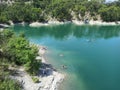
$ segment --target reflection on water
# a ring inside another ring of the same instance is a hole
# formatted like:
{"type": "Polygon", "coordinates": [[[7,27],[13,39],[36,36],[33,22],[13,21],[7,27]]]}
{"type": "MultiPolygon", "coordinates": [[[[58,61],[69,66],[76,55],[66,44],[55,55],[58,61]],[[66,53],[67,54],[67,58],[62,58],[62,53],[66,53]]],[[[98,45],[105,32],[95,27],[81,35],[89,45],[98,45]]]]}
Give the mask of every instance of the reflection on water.
{"type": "Polygon", "coordinates": [[[38,28],[33,27],[35,28],[28,27],[30,26],[25,26],[17,25],[13,27],[10,28],[14,29],[17,32],[25,32],[25,34],[29,37],[30,37],[32,33],[32,37],[35,38],[47,37],[46,36],[52,37],[56,39],[61,40],[68,39],[71,35],[77,38],[83,38],[81,37],[92,38],[101,38],[108,39],[113,37],[117,37],[120,36],[120,26],[76,26],[72,24],[69,24],[69,27],[68,24],[65,25],[51,26],[42,27],[38,28]]]}

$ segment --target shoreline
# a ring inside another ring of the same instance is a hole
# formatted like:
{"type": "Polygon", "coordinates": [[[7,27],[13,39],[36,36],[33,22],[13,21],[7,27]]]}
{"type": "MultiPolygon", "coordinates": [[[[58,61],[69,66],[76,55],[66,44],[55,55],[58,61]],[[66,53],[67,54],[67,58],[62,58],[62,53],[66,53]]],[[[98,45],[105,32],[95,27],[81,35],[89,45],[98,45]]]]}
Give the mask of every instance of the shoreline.
{"type": "MultiPolygon", "coordinates": [[[[41,22],[36,22],[38,21],[27,24],[31,27],[37,27],[46,26],[57,25],[61,25],[65,24],[72,23],[79,26],[85,25],[89,25],[94,26],[92,25],[101,26],[111,26],[109,25],[115,26],[120,25],[120,21],[114,22],[107,22],[98,20],[98,21],[91,20],[87,23],[86,23],[83,21],[76,20],[68,21],[63,22],[62,20],[62,22],[55,20],[50,21],[52,20],[49,21],[45,23],[41,22]]],[[[6,24],[2,24],[1,22],[0,26],[1,25],[0,29],[7,28],[11,27],[9,26],[14,26],[15,24],[19,24],[23,26],[27,23],[26,22],[16,23],[11,22],[13,21],[9,21],[10,23],[10,25],[6,24]]]]}
{"type": "Polygon", "coordinates": [[[120,21],[116,22],[118,23],[114,22],[109,22],[97,21],[91,20],[86,24],[82,21],[74,20],[72,20],[72,24],[73,23],[77,25],[91,25],[103,26],[116,25],[120,25],[120,21]]]}
{"type": "Polygon", "coordinates": [[[109,22],[95,21],[91,20],[86,24],[84,22],[84,21],[73,20],[71,21],[62,22],[56,21],[48,21],[48,23],[34,22],[29,24],[30,27],[39,27],[44,26],[57,25],[67,24],[68,23],[72,23],[76,25],[82,26],[82,25],[92,25],[90,26],[94,25],[101,26],[106,26],[113,25],[111,26],[120,25],[120,21],[116,22],[109,22]]]}
{"type": "Polygon", "coordinates": [[[70,21],[63,22],[57,21],[48,21],[47,23],[37,22],[33,22],[28,25],[31,27],[36,27],[45,26],[56,25],[60,25],[64,24],[71,23],[70,21]]]}
{"type": "Polygon", "coordinates": [[[58,90],[58,87],[64,79],[65,76],[62,74],[58,72],[53,68],[51,64],[47,64],[47,62],[45,60],[44,55],[46,51],[45,47],[37,45],[35,46],[37,46],[39,50],[38,52],[39,56],[36,57],[36,61],[37,59],[40,60],[41,58],[42,66],[43,67],[41,67],[38,75],[37,76],[33,76],[34,77],[39,79],[39,82],[38,83],[34,83],[32,79],[32,76],[29,75],[24,69],[23,67],[18,68],[17,71],[17,73],[20,75],[10,76],[10,78],[11,78],[19,81],[23,86],[23,90],[58,90]],[[44,70],[44,74],[43,72],[44,70]]]}

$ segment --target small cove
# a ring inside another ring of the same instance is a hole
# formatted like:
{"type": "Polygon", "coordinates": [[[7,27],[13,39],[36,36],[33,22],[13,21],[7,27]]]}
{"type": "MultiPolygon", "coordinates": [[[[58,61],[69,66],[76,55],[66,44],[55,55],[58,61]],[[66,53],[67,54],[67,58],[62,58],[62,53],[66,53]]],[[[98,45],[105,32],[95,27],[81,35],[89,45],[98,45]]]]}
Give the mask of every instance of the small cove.
{"type": "Polygon", "coordinates": [[[38,44],[46,46],[48,50],[46,54],[46,60],[50,63],[59,71],[66,74],[66,80],[61,84],[60,89],[61,90],[112,90],[119,90],[120,88],[120,26],[87,26],[89,25],[83,26],[79,26],[72,24],[66,24],[62,25],[50,26],[43,27],[39,27],[33,28],[26,25],[24,26],[18,25],[14,25],[16,26],[9,28],[13,30],[17,33],[24,32],[27,38],[32,42],[36,44],[38,44]],[[61,65],[66,65],[68,69],[63,69],[62,70],[61,65]]]}

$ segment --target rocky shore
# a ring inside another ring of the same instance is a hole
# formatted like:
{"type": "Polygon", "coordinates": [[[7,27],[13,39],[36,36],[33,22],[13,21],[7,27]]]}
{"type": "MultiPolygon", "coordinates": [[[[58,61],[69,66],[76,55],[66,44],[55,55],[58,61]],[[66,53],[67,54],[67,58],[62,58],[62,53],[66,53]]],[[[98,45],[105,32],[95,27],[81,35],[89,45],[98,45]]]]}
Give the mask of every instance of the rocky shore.
{"type": "Polygon", "coordinates": [[[40,46],[39,47],[39,53],[38,51],[39,56],[35,58],[37,59],[41,59],[42,61],[42,66],[39,71],[39,73],[36,77],[35,75],[34,77],[39,79],[39,82],[38,83],[34,83],[31,76],[25,71],[23,67],[20,67],[17,69],[16,70],[17,75],[14,75],[10,76],[11,78],[19,81],[19,83],[20,81],[23,87],[23,90],[57,90],[59,85],[63,80],[64,79],[64,75],[56,71],[52,66],[52,65],[46,63],[46,62],[43,56],[45,54],[46,50],[44,47],[40,46]]]}
{"type": "MultiPolygon", "coordinates": [[[[48,21],[47,23],[35,22],[34,22],[28,25],[31,27],[38,27],[43,26],[56,25],[64,24],[69,23],[73,23],[77,25],[86,25],[86,23],[83,21],[76,20],[72,20],[72,21],[63,22],[55,21],[48,21]]],[[[120,25],[120,21],[116,22],[108,22],[98,21],[90,20],[87,24],[88,25],[99,25],[97,26],[101,25],[103,26],[112,25],[120,25]]]]}
{"type": "MultiPolygon", "coordinates": [[[[55,25],[59,25],[63,24],[72,23],[76,25],[96,25],[101,26],[114,25],[120,25],[120,21],[114,22],[105,22],[100,20],[96,21],[92,20],[88,21],[88,23],[86,23],[83,21],[75,20],[62,22],[55,20],[51,20],[49,21],[44,23],[40,22],[33,22],[28,25],[31,27],[37,27],[46,26],[55,25]]],[[[15,24],[11,21],[9,21],[10,25],[4,24],[0,24],[0,28],[7,28],[14,25],[15,24]]],[[[18,23],[16,24],[20,24],[24,26],[25,24],[25,22],[20,22],[22,23],[18,23]]]]}
{"type": "Polygon", "coordinates": [[[10,25],[4,24],[0,24],[0,28],[8,28],[9,26],[10,25]]]}
{"type": "Polygon", "coordinates": [[[55,25],[59,25],[63,24],[70,23],[70,21],[63,22],[57,21],[49,21],[45,23],[38,22],[34,22],[29,24],[30,27],[37,27],[44,26],[55,25]]]}
{"type": "MultiPolygon", "coordinates": [[[[101,25],[103,26],[112,25],[120,25],[120,21],[116,22],[109,22],[97,21],[91,20],[86,24],[89,25],[99,25],[97,26],[101,25]]],[[[73,23],[77,25],[86,25],[83,21],[73,20],[72,21],[73,23]]]]}

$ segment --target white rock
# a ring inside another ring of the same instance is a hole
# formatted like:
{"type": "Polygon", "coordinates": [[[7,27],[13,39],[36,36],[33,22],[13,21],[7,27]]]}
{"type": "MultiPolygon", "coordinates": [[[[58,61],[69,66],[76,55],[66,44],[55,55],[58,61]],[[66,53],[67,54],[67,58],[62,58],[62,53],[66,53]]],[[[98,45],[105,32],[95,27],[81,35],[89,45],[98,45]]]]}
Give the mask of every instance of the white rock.
{"type": "Polygon", "coordinates": [[[72,21],[73,23],[77,25],[84,25],[84,22],[83,21],[73,20],[72,21]]]}
{"type": "Polygon", "coordinates": [[[47,26],[50,24],[46,23],[42,23],[38,22],[34,22],[32,23],[28,26],[34,27],[47,26]]]}

